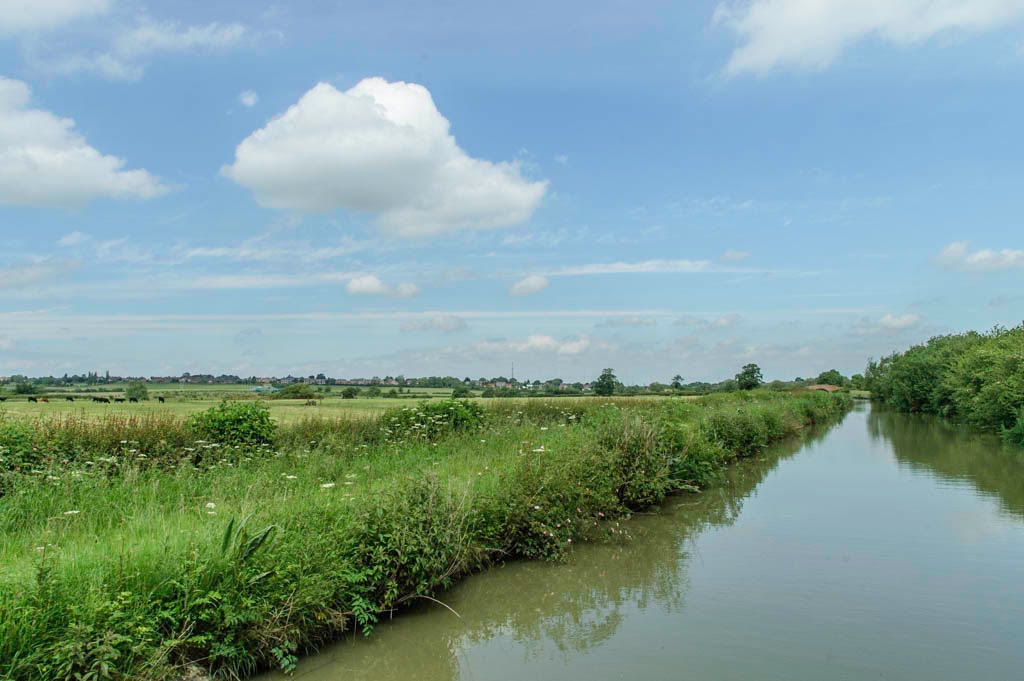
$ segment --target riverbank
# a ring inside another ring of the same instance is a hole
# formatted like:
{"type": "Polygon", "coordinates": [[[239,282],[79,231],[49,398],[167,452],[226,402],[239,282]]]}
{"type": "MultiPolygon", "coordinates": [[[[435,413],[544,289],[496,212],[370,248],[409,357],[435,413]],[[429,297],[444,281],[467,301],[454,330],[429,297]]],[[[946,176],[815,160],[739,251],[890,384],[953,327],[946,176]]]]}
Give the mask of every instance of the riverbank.
{"type": "Polygon", "coordinates": [[[196,666],[225,675],[246,675],[265,667],[293,668],[299,654],[354,628],[369,632],[381,614],[444,591],[459,577],[499,561],[521,558],[558,559],[576,543],[614,535],[629,511],[657,506],[669,493],[710,486],[730,460],[753,454],[810,424],[831,421],[849,408],[850,398],[820,394],[779,395],[761,392],[664,403],[595,400],[496,404],[485,410],[454,402],[388,412],[377,424],[342,428],[335,422],[308,425],[248,445],[126,437],[101,460],[85,449],[61,460],[42,456],[29,467],[6,468],[0,510],[0,676],[13,679],[122,678],[171,679],[196,666]]]}

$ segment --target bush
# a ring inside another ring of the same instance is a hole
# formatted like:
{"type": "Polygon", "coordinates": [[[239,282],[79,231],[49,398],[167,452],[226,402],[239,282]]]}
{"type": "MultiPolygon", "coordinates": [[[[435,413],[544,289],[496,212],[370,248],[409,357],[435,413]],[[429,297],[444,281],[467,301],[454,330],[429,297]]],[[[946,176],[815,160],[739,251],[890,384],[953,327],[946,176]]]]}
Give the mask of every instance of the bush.
{"type": "Polygon", "coordinates": [[[188,425],[197,438],[228,445],[252,446],[271,443],[275,432],[275,424],[271,419],[268,407],[262,403],[254,401],[226,401],[215,407],[192,415],[188,420],[188,425]]]}
{"type": "Polygon", "coordinates": [[[149,399],[148,390],[144,383],[140,382],[131,382],[125,392],[125,397],[129,399],[134,399],[142,401],[149,399]]]}
{"type": "Polygon", "coordinates": [[[342,399],[353,399],[357,397],[360,389],[350,386],[342,390],[342,399]]]}
{"type": "Polygon", "coordinates": [[[287,386],[273,396],[276,399],[316,399],[317,395],[315,390],[311,385],[300,383],[294,383],[287,386]]]}
{"type": "Polygon", "coordinates": [[[439,402],[421,402],[415,407],[407,407],[388,410],[381,418],[381,423],[388,440],[398,440],[408,438],[434,440],[453,432],[473,430],[481,427],[484,422],[484,409],[478,404],[465,400],[447,400],[439,402]]]}
{"type": "Polygon", "coordinates": [[[1024,409],[1022,409],[1015,424],[1010,428],[1004,428],[1002,433],[1004,441],[1009,444],[1024,447],[1024,409]]]}

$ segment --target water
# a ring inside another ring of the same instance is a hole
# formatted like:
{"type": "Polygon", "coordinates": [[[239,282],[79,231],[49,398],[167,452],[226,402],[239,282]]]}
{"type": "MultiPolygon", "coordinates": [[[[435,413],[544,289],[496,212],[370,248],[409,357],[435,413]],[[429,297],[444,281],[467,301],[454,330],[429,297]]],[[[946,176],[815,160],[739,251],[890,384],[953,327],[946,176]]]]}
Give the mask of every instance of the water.
{"type": "Polygon", "coordinates": [[[730,470],[727,485],[702,495],[676,498],[657,515],[637,517],[627,524],[631,540],[616,545],[581,546],[566,564],[515,563],[469,579],[442,597],[454,613],[434,603],[420,606],[377,628],[371,639],[353,636],[302,662],[296,677],[302,681],[595,680],[607,679],[749,681],[911,680],[916,681],[1003,681],[1024,678],[1024,457],[988,438],[957,431],[932,418],[902,415],[861,406],[836,428],[816,433],[730,470]]]}

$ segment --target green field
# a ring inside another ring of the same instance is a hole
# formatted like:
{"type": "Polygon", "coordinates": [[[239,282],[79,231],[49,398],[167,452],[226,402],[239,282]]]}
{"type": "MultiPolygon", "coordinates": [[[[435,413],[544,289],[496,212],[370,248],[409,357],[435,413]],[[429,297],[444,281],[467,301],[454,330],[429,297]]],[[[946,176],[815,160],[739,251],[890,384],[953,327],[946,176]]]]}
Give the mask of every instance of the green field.
{"type": "Polygon", "coordinates": [[[46,398],[48,402],[29,402],[27,396],[4,393],[5,401],[0,403],[0,414],[19,417],[66,417],[101,418],[105,416],[156,415],[182,417],[207,409],[225,399],[258,399],[268,405],[275,420],[284,423],[311,418],[337,418],[375,416],[392,407],[414,404],[418,401],[451,397],[451,389],[415,388],[397,398],[373,397],[358,397],[354,399],[344,399],[339,395],[345,386],[324,386],[328,391],[319,394],[315,405],[308,405],[304,399],[273,399],[268,395],[256,393],[249,385],[203,385],[163,384],[149,387],[150,400],[137,403],[118,403],[106,404],[91,402],[90,396],[122,397],[127,385],[110,384],[102,388],[55,390],[33,395],[38,399],[46,398]],[[156,400],[160,395],[165,398],[164,404],[156,400]],[[66,401],[67,396],[74,397],[74,402],[66,401]]]}
{"type": "MultiPolygon", "coordinates": [[[[378,619],[420,598],[435,596],[459,577],[508,559],[558,559],[580,541],[614,539],[631,511],[656,507],[666,495],[714,485],[721,468],[813,423],[827,423],[851,406],[848,395],[770,393],[762,391],[689,400],[657,398],[478,399],[473,401],[331,400],[321,407],[269,403],[280,423],[273,423],[254,401],[229,401],[196,423],[185,423],[174,410],[221,404],[216,399],[171,401],[150,416],[131,417],[157,404],[77,406],[86,417],[0,418],[0,678],[27,681],[203,678],[206,672],[233,679],[267,667],[294,668],[296,657],[353,628],[369,633],[378,619]],[[297,418],[317,408],[350,415],[365,405],[363,416],[392,406],[381,418],[297,418]]],[[[75,405],[17,403],[10,409],[69,409],[75,405]]]]}

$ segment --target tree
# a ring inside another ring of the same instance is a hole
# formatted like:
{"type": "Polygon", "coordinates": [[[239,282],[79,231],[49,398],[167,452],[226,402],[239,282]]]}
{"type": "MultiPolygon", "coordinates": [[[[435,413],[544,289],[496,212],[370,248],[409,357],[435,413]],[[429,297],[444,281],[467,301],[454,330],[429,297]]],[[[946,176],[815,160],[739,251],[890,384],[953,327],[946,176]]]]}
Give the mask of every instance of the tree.
{"type": "Polygon", "coordinates": [[[372,386],[366,389],[366,393],[367,397],[373,398],[380,397],[382,392],[380,386],[372,386]]]}
{"type": "Polygon", "coordinates": [[[761,370],[757,364],[752,363],[746,365],[742,368],[741,372],[737,374],[735,378],[739,389],[744,390],[751,390],[756,388],[761,385],[763,379],[761,370]]]}
{"type": "Polygon", "coordinates": [[[14,385],[14,393],[18,395],[27,395],[36,393],[36,389],[34,385],[26,380],[19,380],[14,385]]]}
{"type": "Polygon", "coordinates": [[[136,381],[129,384],[129,385],[125,391],[125,397],[129,399],[133,399],[142,401],[150,399],[149,398],[148,390],[145,384],[139,381],[136,381]]]}
{"type": "Polygon", "coordinates": [[[287,386],[274,396],[280,399],[315,399],[317,395],[313,387],[309,385],[300,383],[294,383],[287,386]]]}
{"type": "Polygon", "coordinates": [[[453,389],[452,394],[452,399],[459,399],[468,397],[472,394],[468,387],[460,386],[453,389]]]}
{"type": "Polygon", "coordinates": [[[617,379],[612,368],[605,368],[597,380],[594,382],[593,387],[595,394],[603,396],[609,396],[615,393],[618,383],[617,379]]]}
{"type": "Polygon", "coordinates": [[[673,389],[678,390],[682,389],[683,383],[683,379],[681,375],[677,374],[672,379],[671,385],[673,389]]]}
{"type": "Polygon", "coordinates": [[[355,399],[360,392],[358,388],[351,386],[345,388],[341,391],[343,399],[355,399]]]}
{"type": "Polygon", "coordinates": [[[816,379],[816,383],[830,385],[843,386],[847,384],[848,380],[836,370],[832,369],[821,373],[816,379]]]}

